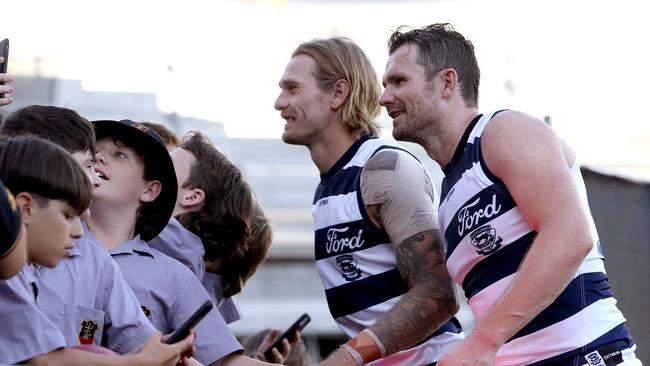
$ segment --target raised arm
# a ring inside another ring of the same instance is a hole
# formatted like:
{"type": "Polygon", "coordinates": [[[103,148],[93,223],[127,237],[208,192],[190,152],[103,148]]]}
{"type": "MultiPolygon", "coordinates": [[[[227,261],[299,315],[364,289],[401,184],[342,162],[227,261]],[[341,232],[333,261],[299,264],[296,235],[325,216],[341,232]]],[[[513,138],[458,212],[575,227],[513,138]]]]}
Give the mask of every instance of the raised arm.
{"type": "Polygon", "coordinates": [[[480,318],[470,336],[448,352],[437,366],[464,365],[492,365],[499,348],[544,309],[549,306],[570,282],[582,261],[592,248],[593,242],[586,213],[581,206],[578,192],[571,176],[570,167],[575,160],[573,153],[551,128],[540,121],[522,113],[509,111],[498,114],[486,128],[482,138],[482,149],[485,162],[490,170],[503,181],[528,224],[538,233],[518,271],[513,281],[496,303],[480,318]]]}
{"type": "MultiPolygon", "coordinates": [[[[416,161],[403,153],[389,150],[378,154],[368,161],[362,174],[362,196],[368,214],[377,227],[385,230],[394,244],[399,271],[409,290],[405,293],[397,304],[369,328],[385,349],[386,356],[407,348],[429,336],[457,312],[458,304],[452,281],[446,267],[444,259],[444,246],[439,232],[432,184],[424,168],[416,161]]],[[[339,349],[325,363],[333,365],[354,365],[358,364],[347,351],[339,349]]]]}

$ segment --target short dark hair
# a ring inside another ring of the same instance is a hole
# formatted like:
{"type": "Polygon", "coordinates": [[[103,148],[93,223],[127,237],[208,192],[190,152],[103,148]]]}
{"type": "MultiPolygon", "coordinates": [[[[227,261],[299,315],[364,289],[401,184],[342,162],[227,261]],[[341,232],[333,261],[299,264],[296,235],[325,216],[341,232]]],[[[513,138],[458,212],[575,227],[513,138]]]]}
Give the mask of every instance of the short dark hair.
{"type": "Polygon", "coordinates": [[[250,224],[250,235],[244,242],[244,252],[241,254],[234,254],[227,258],[222,258],[218,271],[223,280],[224,298],[228,298],[240,292],[245,284],[253,275],[265,259],[273,240],[273,233],[271,224],[263,209],[258,202],[255,202],[250,224]]]}
{"type": "Polygon", "coordinates": [[[92,124],[74,110],[62,107],[38,105],[31,105],[17,110],[7,116],[0,127],[0,135],[12,136],[25,135],[34,135],[50,141],[62,147],[71,153],[88,151],[94,156],[96,152],[96,146],[95,133],[92,124]]]}
{"type": "Polygon", "coordinates": [[[211,261],[220,258],[226,258],[243,253],[245,241],[249,234],[249,223],[253,208],[253,197],[251,188],[244,179],[241,172],[224,154],[219,151],[205,135],[198,131],[191,131],[183,138],[180,147],[193,154],[196,162],[191,168],[188,180],[181,185],[186,188],[201,188],[205,193],[204,203],[201,210],[186,213],[179,215],[178,219],[181,224],[201,239],[205,248],[205,259],[211,261]]]}
{"type": "Polygon", "coordinates": [[[141,124],[146,126],[152,129],[158,133],[166,145],[170,145],[177,146],[180,144],[180,140],[176,134],[171,130],[164,125],[159,123],[149,122],[141,122],[141,124]]]}
{"type": "Polygon", "coordinates": [[[389,54],[405,44],[418,46],[419,53],[417,63],[424,67],[427,80],[432,80],[439,71],[448,68],[452,68],[457,72],[461,95],[468,107],[478,107],[478,102],[480,75],[480,71],[472,43],[447,23],[437,23],[422,28],[405,31],[403,25],[394,31],[388,42],[389,54]]]}
{"type": "Polygon", "coordinates": [[[0,179],[13,194],[17,195],[21,192],[28,192],[33,194],[46,205],[50,201],[45,201],[41,199],[56,200],[61,200],[67,203],[80,214],[90,206],[92,193],[92,185],[86,174],[79,165],[70,155],[67,151],[51,142],[35,136],[17,136],[15,137],[0,137],[0,179]]]}

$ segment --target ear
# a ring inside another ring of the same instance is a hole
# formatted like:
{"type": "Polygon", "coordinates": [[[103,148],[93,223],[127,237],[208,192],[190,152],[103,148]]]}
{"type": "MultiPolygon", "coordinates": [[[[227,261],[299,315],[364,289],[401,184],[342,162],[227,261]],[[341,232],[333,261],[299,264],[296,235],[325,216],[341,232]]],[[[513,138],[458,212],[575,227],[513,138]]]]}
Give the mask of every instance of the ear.
{"type": "Polygon", "coordinates": [[[350,91],[350,87],[347,81],[341,79],[337,80],[332,88],[332,92],[331,109],[336,110],[340,109],[347,99],[349,95],[350,91]]]}
{"type": "Polygon", "coordinates": [[[186,210],[189,211],[199,210],[203,205],[205,198],[205,193],[202,189],[198,188],[192,189],[182,189],[180,200],[179,202],[181,207],[186,210]]]}
{"type": "Polygon", "coordinates": [[[156,180],[146,182],[145,188],[142,192],[140,197],[140,201],[144,203],[153,202],[161,192],[162,186],[160,182],[156,180]]]}
{"type": "Polygon", "coordinates": [[[458,76],[456,72],[453,68],[442,69],[439,74],[441,83],[441,94],[442,98],[449,98],[457,89],[458,76]]]}
{"type": "Polygon", "coordinates": [[[21,218],[24,225],[28,225],[32,221],[34,216],[35,210],[39,208],[34,198],[29,193],[25,192],[21,192],[15,196],[15,200],[17,205],[20,209],[21,213],[21,218]]]}

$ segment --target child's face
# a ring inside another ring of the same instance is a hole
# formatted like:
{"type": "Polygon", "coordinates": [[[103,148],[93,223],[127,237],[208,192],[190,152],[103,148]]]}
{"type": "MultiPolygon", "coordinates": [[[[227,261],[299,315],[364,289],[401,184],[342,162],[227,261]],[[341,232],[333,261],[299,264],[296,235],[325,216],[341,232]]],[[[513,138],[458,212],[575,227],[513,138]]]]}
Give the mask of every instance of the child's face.
{"type": "Polygon", "coordinates": [[[69,251],[74,245],[74,240],[80,238],[83,232],[79,215],[69,204],[61,200],[49,200],[49,204],[41,206],[34,200],[30,207],[29,218],[25,220],[25,214],[23,214],[23,221],[26,227],[27,247],[28,256],[29,260],[47,267],[55,267],[61,260],[69,255],[69,251]]]}
{"type": "Polygon", "coordinates": [[[131,205],[139,205],[141,196],[147,185],[143,177],[144,173],[144,163],[141,157],[131,148],[116,144],[112,138],[105,138],[98,141],[98,151],[96,156],[97,160],[95,170],[102,180],[102,184],[95,189],[94,202],[109,202],[114,205],[126,206],[131,205]]]}
{"type": "Polygon", "coordinates": [[[95,161],[92,155],[88,150],[84,152],[76,152],[71,154],[73,158],[80,166],[86,173],[90,180],[94,188],[98,188],[101,184],[101,180],[94,169],[95,161]]]}

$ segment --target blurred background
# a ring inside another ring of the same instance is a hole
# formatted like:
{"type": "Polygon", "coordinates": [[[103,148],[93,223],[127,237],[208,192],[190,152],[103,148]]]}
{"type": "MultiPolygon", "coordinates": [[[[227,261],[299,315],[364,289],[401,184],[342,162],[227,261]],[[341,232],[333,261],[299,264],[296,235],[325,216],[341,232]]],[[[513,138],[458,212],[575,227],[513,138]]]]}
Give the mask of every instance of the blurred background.
{"type": "MultiPolygon", "coordinates": [[[[648,1],[550,0],[543,1],[471,0],[424,1],[358,0],[278,0],[92,1],[70,0],[48,1],[3,1],[0,16],[0,38],[11,39],[9,72],[16,77],[14,103],[0,110],[2,114],[32,103],[71,107],[89,119],[122,118],[163,123],[180,135],[191,129],[203,130],[243,171],[273,221],[275,239],[269,257],[237,299],[245,318],[232,325],[240,337],[268,327],[285,328],[305,311],[313,317],[303,334],[315,359],[333,349],[343,338],[328,312],[320,282],[313,263],[313,238],[310,205],[319,177],[306,148],[284,145],[280,139],[284,123],[272,106],[279,92],[277,84],[291,53],[299,43],[317,37],[346,36],[357,42],[366,52],[381,78],[387,57],[386,42],[392,30],[402,25],[420,27],[436,22],[450,22],[474,43],[481,71],[480,106],[483,111],[501,108],[519,109],[547,121],[574,147],[583,165],[591,207],[598,226],[612,284],[638,346],[637,355],[646,362],[650,361],[649,285],[650,229],[650,119],[647,112],[650,59],[648,1]]],[[[405,145],[421,157],[439,187],[441,170],[414,145],[405,145]]],[[[464,305],[458,317],[468,331],[474,326],[471,314],[464,305]]],[[[383,110],[380,119],[384,137],[391,138],[391,121],[383,110]]]]}

